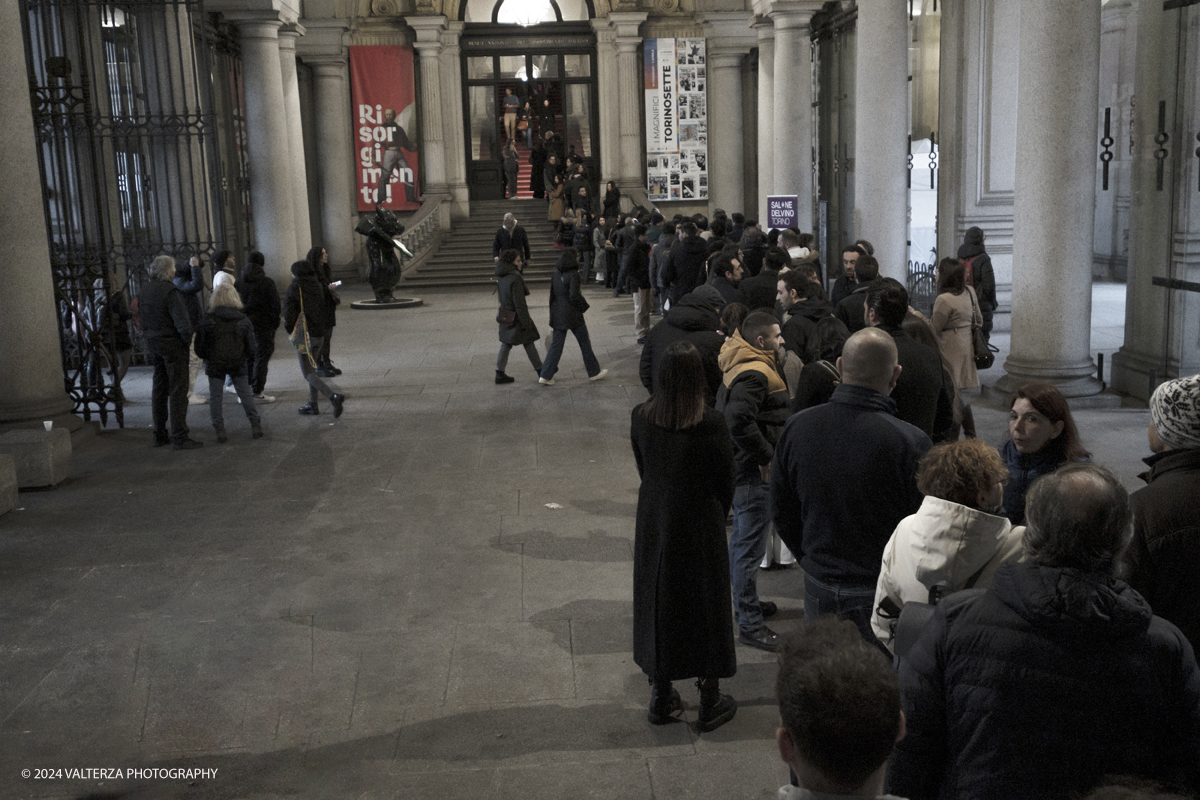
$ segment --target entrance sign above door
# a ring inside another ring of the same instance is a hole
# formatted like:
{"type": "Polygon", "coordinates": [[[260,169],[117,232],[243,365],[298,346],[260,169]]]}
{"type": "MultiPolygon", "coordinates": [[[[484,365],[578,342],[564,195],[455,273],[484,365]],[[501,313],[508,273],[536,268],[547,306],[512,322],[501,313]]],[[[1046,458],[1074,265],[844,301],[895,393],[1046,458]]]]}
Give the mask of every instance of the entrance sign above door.
{"type": "Polygon", "coordinates": [[[708,199],[706,86],[707,82],[705,39],[648,39],[644,41],[644,81],[647,135],[647,196],[651,201],[708,199]]]}
{"type": "Polygon", "coordinates": [[[788,229],[797,227],[797,208],[798,198],[795,194],[787,196],[767,196],[768,210],[768,229],[788,229]]]}
{"type": "Polygon", "coordinates": [[[356,156],[357,207],[359,212],[375,210],[377,198],[383,207],[396,210],[415,210],[419,208],[417,139],[413,52],[411,46],[351,46],[349,50],[356,156]]]}

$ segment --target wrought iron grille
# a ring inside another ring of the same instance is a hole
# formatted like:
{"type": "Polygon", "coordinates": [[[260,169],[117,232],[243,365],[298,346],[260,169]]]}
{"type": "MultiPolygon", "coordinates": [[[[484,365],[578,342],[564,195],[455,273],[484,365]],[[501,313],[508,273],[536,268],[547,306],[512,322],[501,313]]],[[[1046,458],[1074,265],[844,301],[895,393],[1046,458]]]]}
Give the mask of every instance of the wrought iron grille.
{"type": "Polygon", "coordinates": [[[145,274],[144,267],[156,254],[168,253],[180,261],[217,250],[227,226],[220,209],[209,34],[199,0],[21,0],[22,22],[67,393],[86,420],[95,412],[106,425],[110,411],[123,426],[123,397],[118,366],[122,359],[145,357],[136,319],[126,322],[116,308],[133,303],[145,274]]]}

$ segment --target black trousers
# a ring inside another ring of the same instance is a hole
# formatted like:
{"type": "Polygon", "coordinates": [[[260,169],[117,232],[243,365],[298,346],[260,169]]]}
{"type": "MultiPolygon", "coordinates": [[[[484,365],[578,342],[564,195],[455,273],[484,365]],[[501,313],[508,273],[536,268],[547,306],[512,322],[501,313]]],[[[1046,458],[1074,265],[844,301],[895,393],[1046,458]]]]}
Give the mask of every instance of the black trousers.
{"type": "Polygon", "coordinates": [[[186,421],[188,405],[189,360],[187,348],[180,340],[172,339],[148,340],[147,344],[153,367],[152,396],[152,417],[156,438],[166,438],[169,419],[171,441],[178,443],[187,440],[189,431],[186,421]]]}
{"type": "Polygon", "coordinates": [[[256,345],[255,353],[246,355],[246,369],[248,378],[253,394],[258,395],[263,393],[268,372],[269,363],[275,348],[275,330],[254,330],[256,345]]]}

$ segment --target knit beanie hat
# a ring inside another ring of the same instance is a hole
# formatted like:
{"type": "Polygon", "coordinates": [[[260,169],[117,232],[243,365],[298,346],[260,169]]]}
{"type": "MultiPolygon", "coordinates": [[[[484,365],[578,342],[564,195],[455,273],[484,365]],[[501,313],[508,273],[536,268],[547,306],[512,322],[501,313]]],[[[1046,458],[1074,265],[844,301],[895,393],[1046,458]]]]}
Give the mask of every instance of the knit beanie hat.
{"type": "Polygon", "coordinates": [[[1149,404],[1152,423],[1160,439],[1174,449],[1200,448],[1200,374],[1163,383],[1154,392],[1149,404]]]}

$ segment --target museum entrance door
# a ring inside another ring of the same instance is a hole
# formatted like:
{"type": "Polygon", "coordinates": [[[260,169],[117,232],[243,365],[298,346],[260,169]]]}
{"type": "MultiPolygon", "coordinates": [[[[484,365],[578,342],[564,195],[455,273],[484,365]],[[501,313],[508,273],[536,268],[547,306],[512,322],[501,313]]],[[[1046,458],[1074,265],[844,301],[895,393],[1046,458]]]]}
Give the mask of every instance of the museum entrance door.
{"type": "Polygon", "coordinates": [[[550,130],[560,163],[573,154],[581,159],[592,181],[591,194],[596,194],[599,169],[595,36],[589,24],[585,23],[548,23],[517,28],[503,24],[466,24],[461,41],[467,175],[471,200],[502,199],[505,195],[501,151],[508,139],[505,123],[506,97],[518,109],[516,120],[527,122],[527,130],[514,132],[520,170],[518,197],[533,197],[530,148],[550,130]]]}

